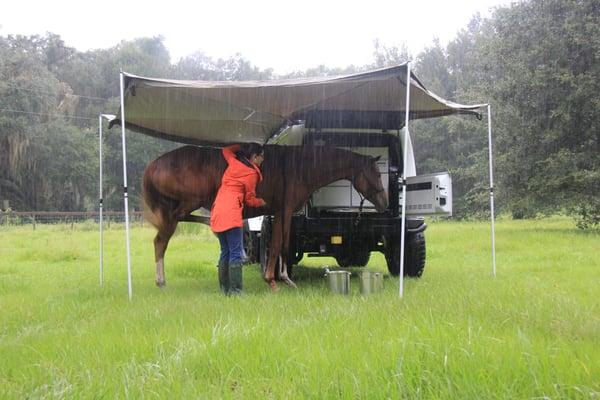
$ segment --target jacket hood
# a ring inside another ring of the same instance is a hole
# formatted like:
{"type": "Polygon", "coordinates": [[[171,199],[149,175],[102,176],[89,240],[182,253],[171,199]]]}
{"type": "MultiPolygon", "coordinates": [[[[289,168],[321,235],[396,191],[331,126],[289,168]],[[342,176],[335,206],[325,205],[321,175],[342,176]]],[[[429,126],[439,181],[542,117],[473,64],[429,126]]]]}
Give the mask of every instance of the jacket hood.
{"type": "Polygon", "coordinates": [[[230,170],[229,173],[231,177],[236,178],[243,178],[254,174],[258,172],[259,176],[259,180],[262,180],[262,173],[259,167],[255,165],[252,167],[246,165],[240,161],[236,159],[236,168],[230,170]]]}

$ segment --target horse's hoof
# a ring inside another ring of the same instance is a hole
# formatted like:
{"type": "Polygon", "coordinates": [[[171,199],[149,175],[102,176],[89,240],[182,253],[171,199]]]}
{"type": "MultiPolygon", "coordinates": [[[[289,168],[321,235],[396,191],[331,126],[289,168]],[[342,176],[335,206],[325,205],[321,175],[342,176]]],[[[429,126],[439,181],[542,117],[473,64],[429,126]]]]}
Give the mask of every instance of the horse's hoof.
{"type": "Polygon", "coordinates": [[[287,284],[287,285],[296,289],[297,289],[297,285],[290,279],[288,278],[283,281],[287,284]]]}
{"type": "Polygon", "coordinates": [[[272,292],[274,293],[279,291],[280,290],[278,286],[276,284],[274,278],[273,280],[269,280],[268,283],[270,287],[272,292]]]}
{"type": "Polygon", "coordinates": [[[161,288],[161,289],[166,287],[166,282],[163,281],[163,282],[156,281],[155,283],[157,287],[161,288]]]}

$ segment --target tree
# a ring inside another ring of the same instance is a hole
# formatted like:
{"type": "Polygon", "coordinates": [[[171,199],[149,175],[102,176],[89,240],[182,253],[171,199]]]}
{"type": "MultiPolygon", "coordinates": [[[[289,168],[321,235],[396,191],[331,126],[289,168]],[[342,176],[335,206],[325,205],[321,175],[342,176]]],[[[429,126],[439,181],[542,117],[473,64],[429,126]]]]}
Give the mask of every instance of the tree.
{"type": "Polygon", "coordinates": [[[597,1],[533,0],[497,10],[491,22],[494,29],[493,48],[489,55],[494,67],[496,80],[492,89],[495,98],[505,111],[499,135],[499,152],[503,152],[499,167],[510,172],[499,176],[509,193],[508,199],[515,216],[527,216],[539,212],[553,212],[566,209],[574,211],[583,209],[599,215],[598,192],[600,161],[600,132],[599,128],[600,112],[598,97],[600,90],[600,6],[597,1]]]}

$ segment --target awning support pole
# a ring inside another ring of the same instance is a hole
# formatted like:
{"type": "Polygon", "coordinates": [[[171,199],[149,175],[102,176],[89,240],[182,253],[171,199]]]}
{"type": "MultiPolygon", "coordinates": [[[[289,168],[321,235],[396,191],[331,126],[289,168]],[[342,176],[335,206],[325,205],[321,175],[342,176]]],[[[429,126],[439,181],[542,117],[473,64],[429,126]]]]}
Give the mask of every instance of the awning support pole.
{"type": "Polygon", "coordinates": [[[496,266],[495,243],[495,223],[494,200],[494,192],[493,169],[493,163],[492,140],[491,115],[491,107],[488,103],[487,107],[488,123],[488,140],[489,162],[489,172],[490,186],[489,190],[490,196],[491,224],[491,231],[492,253],[492,260],[493,266],[492,273],[493,277],[496,277],[496,266]]]}
{"type": "Polygon", "coordinates": [[[120,91],[121,113],[122,143],[123,160],[124,200],[125,221],[126,233],[127,270],[128,274],[128,291],[129,299],[132,300],[132,287],[131,264],[130,250],[129,217],[128,202],[127,179],[126,156],[125,116],[124,99],[124,76],[123,72],[120,72],[120,91]]]}
{"type": "Polygon", "coordinates": [[[100,233],[99,244],[100,249],[99,260],[99,274],[100,286],[103,286],[104,281],[103,264],[103,150],[103,136],[102,120],[103,116],[99,114],[99,229],[100,233]]]}
{"type": "Polygon", "coordinates": [[[405,245],[406,208],[406,162],[408,155],[409,116],[410,106],[410,97],[411,75],[410,60],[407,64],[406,93],[405,110],[405,117],[403,151],[403,167],[401,180],[402,190],[402,208],[401,231],[400,263],[399,284],[399,295],[402,299],[404,288],[403,288],[405,245]]]}

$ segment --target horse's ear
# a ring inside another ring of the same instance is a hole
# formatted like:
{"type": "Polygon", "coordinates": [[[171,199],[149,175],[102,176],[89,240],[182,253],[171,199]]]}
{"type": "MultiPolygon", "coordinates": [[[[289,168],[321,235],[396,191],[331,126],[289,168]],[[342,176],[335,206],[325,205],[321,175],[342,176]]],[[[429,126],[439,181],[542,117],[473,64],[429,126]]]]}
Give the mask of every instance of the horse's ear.
{"type": "Polygon", "coordinates": [[[380,161],[378,160],[382,157],[381,156],[380,154],[379,156],[373,157],[372,158],[374,162],[380,161]]]}

